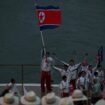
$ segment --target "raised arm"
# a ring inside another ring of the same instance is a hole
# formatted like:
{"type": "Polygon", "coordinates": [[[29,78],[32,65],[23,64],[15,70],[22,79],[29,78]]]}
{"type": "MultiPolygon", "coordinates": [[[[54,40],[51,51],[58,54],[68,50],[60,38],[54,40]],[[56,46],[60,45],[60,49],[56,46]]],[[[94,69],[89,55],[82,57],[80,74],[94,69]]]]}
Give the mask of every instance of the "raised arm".
{"type": "Polygon", "coordinates": [[[60,72],[64,69],[58,68],[60,67],[53,66],[54,69],[60,72]]]}
{"type": "Polygon", "coordinates": [[[77,63],[79,64],[75,64],[75,69],[78,69],[80,67],[81,63],[77,63]]]}

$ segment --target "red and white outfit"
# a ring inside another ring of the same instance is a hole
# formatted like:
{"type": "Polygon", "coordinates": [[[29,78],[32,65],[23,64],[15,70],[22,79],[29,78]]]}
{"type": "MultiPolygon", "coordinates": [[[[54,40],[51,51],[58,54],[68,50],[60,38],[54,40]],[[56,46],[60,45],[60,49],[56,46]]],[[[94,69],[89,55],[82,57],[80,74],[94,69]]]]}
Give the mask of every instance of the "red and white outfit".
{"type": "Polygon", "coordinates": [[[69,83],[66,81],[62,80],[59,87],[61,92],[61,97],[68,97],[69,95],[69,83]]]}
{"type": "Polygon", "coordinates": [[[41,69],[41,92],[44,93],[45,93],[46,89],[48,93],[49,92],[52,90],[51,87],[51,72],[50,74],[51,70],[52,66],[51,68],[53,60],[52,57],[43,56],[45,57],[42,58],[41,69]],[[45,85],[46,83],[46,87],[45,89],[45,85]]]}

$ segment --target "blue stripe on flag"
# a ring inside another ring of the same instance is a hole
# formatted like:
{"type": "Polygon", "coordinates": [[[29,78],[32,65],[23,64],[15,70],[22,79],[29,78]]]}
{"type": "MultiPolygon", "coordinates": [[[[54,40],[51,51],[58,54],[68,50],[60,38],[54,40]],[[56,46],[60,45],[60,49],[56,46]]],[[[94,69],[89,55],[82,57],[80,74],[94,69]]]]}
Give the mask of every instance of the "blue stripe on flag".
{"type": "Polygon", "coordinates": [[[58,6],[54,6],[50,5],[51,6],[44,6],[46,7],[42,6],[36,6],[36,9],[46,9],[44,10],[51,9],[59,9],[59,7],[58,6]]]}
{"type": "Polygon", "coordinates": [[[58,27],[60,25],[42,25],[44,26],[40,26],[40,30],[49,29],[53,29],[58,27]]]}

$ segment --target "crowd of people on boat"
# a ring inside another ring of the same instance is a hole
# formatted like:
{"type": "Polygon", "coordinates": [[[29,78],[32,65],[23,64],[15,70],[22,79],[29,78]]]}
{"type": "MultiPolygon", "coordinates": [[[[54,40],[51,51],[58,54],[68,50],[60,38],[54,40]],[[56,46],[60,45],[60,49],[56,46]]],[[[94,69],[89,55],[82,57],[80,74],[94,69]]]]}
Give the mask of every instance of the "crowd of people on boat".
{"type": "Polygon", "coordinates": [[[86,59],[85,59],[77,64],[76,65],[73,59],[70,59],[69,63],[67,63],[64,61],[60,60],[57,58],[53,58],[51,57],[49,52],[46,52],[43,57],[42,59],[41,68],[41,96],[43,96],[51,91],[52,91],[51,84],[51,79],[52,81],[51,75],[51,71],[54,69],[59,71],[61,75],[62,79],[59,85],[60,93],[62,98],[64,97],[68,97],[72,95],[76,88],[82,91],[91,101],[91,103],[95,104],[101,97],[101,92],[103,91],[105,82],[105,71],[102,67],[101,63],[99,62],[97,62],[95,67],[92,67],[94,66],[88,63],[86,59]],[[53,64],[54,60],[59,60],[62,64],[63,62],[64,67],[57,67],[54,63],[53,64]]]}
{"type": "Polygon", "coordinates": [[[23,88],[24,93],[22,97],[17,87],[17,85],[15,79],[12,78],[10,82],[6,85],[5,89],[1,92],[0,97],[0,105],[105,105],[105,86],[104,88],[105,82],[105,74],[104,69],[103,69],[101,64],[97,63],[95,67],[92,66],[86,59],[76,64],[75,63],[73,59],[70,59],[69,63],[64,62],[59,60],[62,64],[63,62],[63,68],[62,66],[58,66],[52,62],[57,59],[51,57],[49,52],[47,52],[42,56],[41,69],[41,97],[37,96],[37,95],[34,90],[27,91],[24,85],[23,88]],[[62,78],[59,84],[59,91],[60,95],[57,95],[54,91],[52,85],[52,76],[51,71],[54,70],[54,69],[60,72],[61,78],[62,78]]]}

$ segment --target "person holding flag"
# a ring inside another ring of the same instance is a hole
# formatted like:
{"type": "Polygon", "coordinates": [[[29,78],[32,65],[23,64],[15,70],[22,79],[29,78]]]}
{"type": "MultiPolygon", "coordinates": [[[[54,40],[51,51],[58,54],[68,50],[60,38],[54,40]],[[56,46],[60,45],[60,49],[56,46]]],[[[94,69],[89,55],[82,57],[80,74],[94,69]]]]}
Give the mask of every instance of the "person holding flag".
{"type": "Polygon", "coordinates": [[[58,27],[61,23],[61,11],[58,6],[54,6],[50,5],[51,6],[36,6],[36,10],[39,24],[41,36],[43,47],[44,48],[43,51],[44,52],[42,57],[41,68],[41,96],[45,95],[47,89],[47,94],[49,91],[50,93],[52,89],[51,88],[51,71],[53,62],[53,58],[51,57],[50,56],[50,52],[46,52],[44,41],[44,40],[43,36],[42,31],[46,29],[53,29],[58,27]],[[45,85],[46,83],[46,87],[45,89],[45,85]]]}
{"type": "Polygon", "coordinates": [[[41,67],[41,96],[45,95],[47,89],[47,93],[52,91],[51,84],[51,71],[53,62],[53,58],[51,57],[50,56],[50,52],[46,52],[42,58],[41,67]],[[45,86],[46,83],[46,88],[45,86]]]}

